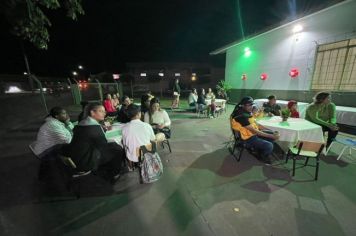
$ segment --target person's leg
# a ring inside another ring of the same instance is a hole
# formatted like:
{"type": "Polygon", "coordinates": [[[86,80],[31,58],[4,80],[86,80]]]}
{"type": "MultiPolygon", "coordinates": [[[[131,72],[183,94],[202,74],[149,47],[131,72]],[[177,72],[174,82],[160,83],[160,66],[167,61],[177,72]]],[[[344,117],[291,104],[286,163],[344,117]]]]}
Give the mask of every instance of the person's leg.
{"type": "Polygon", "coordinates": [[[246,143],[248,147],[252,147],[260,153],[261,155],[262,160],[266,162],[269,162],[269,157],[271,153],[272,155],[273,149],[273,143],[269,141],[263,139],[256,136],[253,137],[246,141],[246,143]]]}
{"type": "Polygon", "coordinates": [[[326,148],[328,148],[331,144],[332,142],[336,137],[338,133],[338,131],[334,131],[329,128],[330,127],[322,126],[322,128],[323,132],[327,132],[328,134],[328,136],[326,144],[326,148]]]}
{"type": "Polygon", "coordinates": [[[102,154],[99,161],[99,170],[102,170],[106,172],[110,178],[115,176],[119,174],[122,166],[125,154],[123,148],[117,144],[115,143],[109,143],[108,146],[100,153],[102,154]]]}

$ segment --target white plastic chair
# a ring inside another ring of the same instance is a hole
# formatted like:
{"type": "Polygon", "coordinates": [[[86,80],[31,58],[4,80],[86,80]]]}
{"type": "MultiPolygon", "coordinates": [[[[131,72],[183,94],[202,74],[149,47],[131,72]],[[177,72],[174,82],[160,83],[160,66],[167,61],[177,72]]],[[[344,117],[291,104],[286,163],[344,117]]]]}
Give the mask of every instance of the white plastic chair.
{"type": "Polygon", "coordinates": [[[340,153],[339,154],[337,160],[339,160],[347,148],[348,150],[349,148],[349,155],[353,154],[352,153],[352,150],[356,150],[356,139],[352,139],[351,137],[343,137],[337,136],[333,142],[331,144],[327,150],[326,152],[326,156],[330,150],[334,144],[334,143],[338,143],[343,145],[344,146],[340,153]]]}

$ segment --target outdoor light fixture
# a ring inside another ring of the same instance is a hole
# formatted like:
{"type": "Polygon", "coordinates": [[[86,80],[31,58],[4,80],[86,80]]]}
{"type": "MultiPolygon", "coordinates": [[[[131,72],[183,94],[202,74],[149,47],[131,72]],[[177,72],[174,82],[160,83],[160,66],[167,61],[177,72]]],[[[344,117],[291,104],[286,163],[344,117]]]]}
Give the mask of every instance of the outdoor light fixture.
{"type": "Polygon", "coordinates": [[[196,73],[192,73],[192,76],[195,77],[196,75],[196,73]]]}
{"type": "Polygon", "coordinates": [[[164,75],[164,73],[159,73],[158,75],[161,77],[165,76],[164,75]]]}
{"type": "Polygon", "coordinates": [[[141,78],[142,77],[146,77],[148,75],[145,73],[140,73],[141,78]]]}
{"type": "Polygon", "coordinates": [[[74,71],[71,73],[75,76],[79,74],[75,71],[74,71]]]}
{"type": "Polygon", "coordinates": [[[120,79],[120,74],[113,74],[113,79],[116,80],[120,79]]]}
{"type": "Polygon", "coordinates": [[[289,73],[289,76],[294,79],[295,77],[296,79],[299,75],[299,70],[296,68],[292,68],[289,73]]]}
{"type": "Polygon", "coordinates": [[[295,25],[293,29],[293,33],[298,33],[302,31],[303,29],[303,27],[302,26],[298,24],[299,25],[295,25]]]}
{"type": "Polygon", "coordinates": [[[181,74],[179,73],[175,73],[176,78],[177,77],[181,76],[181,74]]]}
{"type": "Polygon", "coordinates": [[[266,73],[262,73],[260,77],[260,79],[264,81],[267,80],[268,76],[266,73]]]}
{"type": "Polygon", "coordinates": [[[245,57],[249,57],[251,55],[251,51],[249,47],[246,47],[244,50],[244,55],[245,57]]]}
{"type": "Polygon", "coordinates": [[[78,69],[83,69],[83,67],[84,66],[80,65],[79,64],[78,69]]]}

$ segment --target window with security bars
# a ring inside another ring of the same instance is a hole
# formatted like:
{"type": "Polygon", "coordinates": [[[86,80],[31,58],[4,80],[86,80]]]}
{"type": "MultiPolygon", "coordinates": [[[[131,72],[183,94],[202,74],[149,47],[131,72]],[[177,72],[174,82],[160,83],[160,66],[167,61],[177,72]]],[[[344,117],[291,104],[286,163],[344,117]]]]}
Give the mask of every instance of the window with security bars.
{"type": "Polygon", "coordinates": [[[315,90],[354,91],[356,90],[356,39],[352,39],[328,44],[320,45],[317,50],[316,60],[311,89],[315,90]]]}

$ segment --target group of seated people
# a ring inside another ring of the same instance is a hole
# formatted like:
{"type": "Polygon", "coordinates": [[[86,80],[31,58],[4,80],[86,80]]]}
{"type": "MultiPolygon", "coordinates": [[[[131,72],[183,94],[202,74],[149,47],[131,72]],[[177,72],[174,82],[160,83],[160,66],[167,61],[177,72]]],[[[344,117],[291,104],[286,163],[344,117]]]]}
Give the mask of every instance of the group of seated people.
{"type": "Polygon", "coordinates": [[[207,111],[208,116],[215,117],[215,114],[217,107],[215,100],[216,98],[219,98],[224,99],[225,97],[219,95],[220,96],[216,97],[211,88],[208,89],[208,93],[206,93],[204,88],[200,89],[200,93],[198,95],[197,89],[193,88],[190,93],[188,99],[188,103],[190,107],[192,107],[198,111],[208,110],[207,111]],[[210,100],[209,105],[206,100],[210,100]]]}
{"type": "MultiPolygon", "coordinates": [[[[133,162],[137,162],[136,149],[153,141],[162,141],[171,135],[170,129],[171,121],[166,111],[160,108],[160,103],[158,98],[154,98],[150,100],[148,109],[143,114],[140,106],[131,103],[130,99],[125,95],[122,101],[121,107],[117,115],[119,116],[121,111],[125,117],[125,121],[122,130],[122,141],[121,145],[115,142],[108,142],[105,136],[107,125],[104,121],[108,113],[105,106],[108,102],[100,103],[87,103],[82,114],[78,125],[73,126],[65,109],[58,107],[52,108],[44,123],[39,129],[36,140],[33,145],[34,154],[43,160],[51,160],[58,159],[59,155],[70,157],[76,165],[77,171],[85,172],[92,171],[113,183],[119,178],[124,161],[127,159],[129,164],[129,170],[132,170],[133,162]]],[[[109,95],[106,100],[110,100],[109,95]]]]}
{"type": "MultiPolygon", "coordinates": [[[[268,97],[268,102],[263,104],[263,108],[257,109],[252,97],[244,97],[236,106],[230,117],[230,123],[231,127],[234,131],[238,131],[241,141],[245,143],[247,148],[255,149],[258,153],[258,158],[269,165],[271,162],[270,156],[273,151],[273,142],[279,138],[279,133],[271,131],[256,123],[256,119],[262,113],[269,116],[282,116],[281,107],[276,102],[276,96],[272,95],[268,97]]],[[[332,142],[338,134],[338,127],[336,123],[336,108],[335,104],[331,102],[331,97],[329,92],[320,92],[315,95],[313,103],[309,104],[306,110],[305,119],[321,126],[323,131],[328,133],[328,137],[326,143],[326,149],[330,146],[332,142]]],[[[297,103],[294,99],[288,102],[287,109],[290,110],[291,117],[299,118],[299,113],[297,109],[297,103]]]]}

